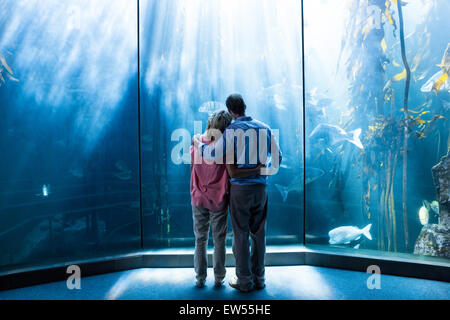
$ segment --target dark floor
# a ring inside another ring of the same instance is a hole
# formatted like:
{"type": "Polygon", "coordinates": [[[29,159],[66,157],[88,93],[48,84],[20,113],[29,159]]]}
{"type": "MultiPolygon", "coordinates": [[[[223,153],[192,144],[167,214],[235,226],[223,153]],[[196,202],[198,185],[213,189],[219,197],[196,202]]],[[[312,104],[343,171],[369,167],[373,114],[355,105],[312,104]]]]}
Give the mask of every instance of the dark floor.
{"type": "MultiPolygon", "coordinates": [[[[209,300],[232,299],[250,299],[267,300],[276,299],[291,300],[316,299],[450,299],[450,283],[385,275],[381,275],[381,290],[368,290],[367,281],[370,275],[366,273],[309,266],[294,266],[292,267],[270,267],[266,269],[267,283],[266,289],[246,294],[240,293],[226,285],[220,289],[215,289],[213,283],[213,276],[209,277],[206,288],[200,289],[195,288],[193,269],[139,269],[122,272],[83,278],[81,280],[81,290],[68,290],[65,282],[60,282],[13,290],[0,292],[0,300],[21,299],[48,299],[101,300],[105,299],[164,300],[209,300]]],[[[234,268],[229,268],[226,280],[234,275],[234,268]]],[[[211,268],[208,274],[212,275],[211,268]]]]}

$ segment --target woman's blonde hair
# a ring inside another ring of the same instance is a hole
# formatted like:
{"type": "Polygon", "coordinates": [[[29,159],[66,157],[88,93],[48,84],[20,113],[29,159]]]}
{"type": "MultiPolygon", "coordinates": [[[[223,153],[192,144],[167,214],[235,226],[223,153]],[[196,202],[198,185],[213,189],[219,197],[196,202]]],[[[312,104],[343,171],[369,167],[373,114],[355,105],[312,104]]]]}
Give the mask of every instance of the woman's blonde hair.
{"type": "Polygon", "coordinates": [[[230,114],[226,111],[222,110],[223,111],[218,111],[212,114],[208,120],[207,123],[206,135],[208,139],[212,140],[212,138],[218,139],[224,132],[227,127],[231,124],[232,120],[232,118],[230,114]]]}

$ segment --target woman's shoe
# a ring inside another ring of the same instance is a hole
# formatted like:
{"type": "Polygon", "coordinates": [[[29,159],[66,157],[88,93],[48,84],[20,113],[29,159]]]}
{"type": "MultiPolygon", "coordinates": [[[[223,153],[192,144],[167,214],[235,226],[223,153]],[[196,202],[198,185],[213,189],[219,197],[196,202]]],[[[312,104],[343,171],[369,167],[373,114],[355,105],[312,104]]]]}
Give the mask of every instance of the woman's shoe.
{"type": "Polygon", "coordinates": [[[215,288],[221,288],[223,285],[224,281],[222,280],[220,280],[216,279],[215,282],[215,288]]]}
{"type": "Polygon", "coordinates": [[[196,287],[199,288],[204,288],[205,286],[205,279],[200,279],[196,281],[196,287]]]}
{"type": "Polygon", "coordinates": [[[265,288],[266,286],[264,282],[255,282],[254,287],[255,290],[261,290],[265,288]]]}
{"type": "Polygon", "coordinates": [[[235,275],[235,277],[231,278],[229,282],[229,284],[231,287],[236,289],[244,293],[247,293],[252,291],[253,290],[253,286],[251,285],[249,288],[241,287],[238,281],[238,279],[235,275]]]}

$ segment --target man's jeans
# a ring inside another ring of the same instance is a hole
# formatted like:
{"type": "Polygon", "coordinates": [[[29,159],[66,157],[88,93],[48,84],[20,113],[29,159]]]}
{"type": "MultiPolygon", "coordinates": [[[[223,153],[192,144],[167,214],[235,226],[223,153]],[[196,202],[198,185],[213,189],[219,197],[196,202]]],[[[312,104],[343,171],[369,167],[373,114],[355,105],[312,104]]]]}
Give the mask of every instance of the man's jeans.
{"type": "Polygon", "coordinates": [[[217,212],[213,212],[201,206],[192,206],[195,238],[195,247],[194,264],[197,280],[205,280],[207,276],[207,252],[209,232],[209,228],[211,223],[212,234],[214,243],[214,248],[213,263],[215,279],[217,281],[221,281],[225,278],[226,272],[225,265],[226,249],[225,245],[226,241],[227,227],[228,207],[223,211],[217,212]]]}
{"type": "Polygon", "coordinates": [[[232,184],[230,190],[230,203],[231,219],[234,233],[233,244],[233,251],[236,261],[236,274],[239,285],[243,288],[248,289],[252,288],[254,281],[260,285],[264,284],[265,278],[265,258],[266,244],[265,240],[267,209],[268,202],[267,187],[261,184],[248,186],[232,184]],[[251,238],[251,253],[249,248],[250,244],[249,237],[251,238]]]}

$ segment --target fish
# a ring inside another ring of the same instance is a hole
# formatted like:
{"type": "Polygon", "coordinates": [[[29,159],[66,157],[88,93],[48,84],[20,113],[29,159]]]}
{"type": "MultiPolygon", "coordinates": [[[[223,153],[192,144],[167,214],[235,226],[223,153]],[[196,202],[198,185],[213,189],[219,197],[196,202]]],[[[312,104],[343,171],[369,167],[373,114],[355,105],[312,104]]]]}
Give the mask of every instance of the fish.
{"type": "Polygon", "coordinates": [[[318,87],[314,87],[314,88],[310,90],[307,94],[309,97],[312,97],[316,95],[318,91],[318,87]]]}
{"type": "Polygon", "coordinates": [[[443,106],[446,111],[450,111],[450,102],[445,100],[442,100],[442,102],[443,106]]]}
{"type": "Polygon", "coordinates": [[[313,105],[318,106],[325,107],[331,105],[333,102],[333,100],[329,98],[314,98],[311,100],[309,100],[309,103],[313,105]]]}
{"type": "Polygon", "coordinates": [[[311,105],[307,104],[306,109],[307,107],[308,113],[307,117],[314,121],[320,118],[323,118],[327,116],[326,108],[325,107],[321,107],[317,105],[311,105]]]}
{"type": "Polygon", "coordinates": [[[141,147],[143,151],[153,151],[153,138],[149,135],[143,135],[141,139],[141,147]]]}
{"type": "Polygon", "coordinates": [[[69,170],[69,172],[70,174],[77,178],[83,178],[84,176],[83,170],[81,168],[77,167],[74,167],[69,170]]]}
{"type": "Polygon", "coordinates": [[[13,76],[8,73],[6,73],[7,78],[12,81],[15,82],[19,82],[19,80],[18,79],[13,77],[13,76]]]}
{"type": "Polygon", "coordinates": [[[125,161],[121,160],[120,160],[115,163],[116,168],[121,171],[128,171],[129,169],[125,161]]]}
{"type": "Polygon", "coordinates": [[[430,70],[429,69],[423,72],[418,76],[416,80],[419,81],[423,80],[427,75],[428,74],[430,70]]]}
{"type": "Polygon", "coordinates": [[[431,202],[431,203],[426,200],[423,200],[423,206],[425,206],[429,212],[430,211],[431,211],[438,215],[439,215],[439,203],[435,200],[431,202]]]}
{"type": "Polygon", "coordinates": [[[7,63],[5,58],[0,52],[0,62],[9,74],[13,75],[13,71],[12,70],[7,63]]]}
{"type": "Polygon", "coordinates": [[[450,83],[449,79],[450,69],[450,43],[448,43],[447,47],[444,54],[441,63],[437,66],[441,68],[441,70],[432,76],[421,88],[421,92],[430,92],[434,90],[436,94],[442,89],[445,91],[450,92],[450,83]]]}
{"type": "MultiPolygon", "coordinates": [[[[446,87],[448,87],[448,83],[449,77],[447,72],[443,72],[443,73],[434,83],[432,88],[436,93],[436,95],[443,86],[445,90],[446,87]]],[[[446,90],[449,91],[450,93],[450,90],[446,90]]]]}
{"type": "Polygon", "coordinates": [[[419,210],[418,214],[419,216],[419,220],[422,225],[424,225],[428,224],[430,216],[430,212],[435,213],[433,214],[439,215],[439,203],[436,201],[432,201],[431,203],[426,200],[423,200],[423,204],[419,210]]]}
{"type": "Polygon", "coordinates": [[[334,229],[329,232],[329,244],[349,244],[353,241],[361,239],[361,235],[364,235],[367,239],[372,240],[372,235],[371,237],[370,230],[372,223],[361,229],[354,226],[345,226],[339,227],[334,229]]]}
{"type": "Polygon", "coordinates": [[[322,177],[325,173],[323,170],[316,168],[312,168],[312,167],[306,169],[306,178],[304,182],[303,181],[302,179],[296,179],[291,182],[288,186],[284,186],[279,184],[275,184],[275,186],[278,190],[282,196],[283,202],[286,202],[289,194],[291,192],[299,192],[299,193],[303,192],[303,187],[305,182],[306,185],[311,183],[317,180],[322,177]]]}
{"type": "Polygon", "coordinates": [[[442,59],[440,65],[437,65],[440,67],[448,74],[450,66],[450,43],[448,43],[448,44],[445,51],[442,59]]]}
{"type": "Polygon", "coordinates": [[[442,83],[442,79],[440,78],[444,77],[445,78],[446,73],[442,70],[435,74],[421,87],[420,91],[424,93],[427,93],[432,91],[433,90],[437,91],[442,90],[450,92],[450,82],[448,79],[448,75],[446,81],[442,83]],[[439,83],[440,84],[436,85],[435,84],[439,82],[439,83]]]}
{"type": "Polygon", "coordinates": [[[0,53],[0,87],[2,83],[6,83],[6,81],[4,75],[10,80],[15,82],[19,82],[19,80],[14,77],[13,76],[13,72],[9,65],[8,65],[6,60],[4,56],[0,53]]]}
{"type": "Polygon", "coordinates": [[[130,180],[132,176],[131,173],[131,169],[130,171],[114,173],[114,176],[119,179],[125,181],[130,180]]]}
{"type": "Polygon", "coordinates": [[[360,149],[364,149],[364,148],[360,140],[361,128],[348,132],[337,126],[328,124],[319,124],[310,134],[309,138],[313,140],[318,139],[324,139],[326,143],[330,146],[334,146],[339,144],[345,141],[347,141],[353,144],[360,149]]]}
{"type": "Polygon", "coordinates": [[[46,198],[51,194],[50,188],[51,189],[50,183],[49,185],[44,184],[42,187],[42,189],[41,193],[37,194],[36,195],[36,196],[46,198]]]}
{"type": "Polygon", "coordinates": [[[210,116],[215,112],[221,110],[226,110],[227,108],[225,104],[221,102],[215,101],[209,101],[204,103],[199,107],[198,112],[202,113],[206,113],[210,116]]]}
{"type": "Polygon", "coordinates": [[[327,96],[321,93],[318,93],[318,89],[319,88],[315,87],[308,92],[307,95],[308,104],[315,106],[323,107],[327,107],[333,103],[333,99],[328,98],[327,96]]]}
{"type": "MultiPolygon", "coordinates": [[[[433,89],[434,83],[440,78],[444,75],[444,71],[441,70],[432,76],[421,88],[421,92],[426,93],[431,92],[433,89]]],[[[440,89],[443,89],[449,91],[450,89],[450,85],[448,81],[446,81],[442,86],[440,89]]]]}
{"type": "Polygon", "coordinates": [[[286,108],[287,103],[286,99],[280,95],[279,94],[275,94],[273,97],[274,105],[276,108],[283,111],[287,110],[287,106],[286,108]]]}
{"type": "Polygon", "coordinates": [[[392,84],[392,80],[388,80],[385,85],[383,89],[383,92],[390,88],[392,84]]]}
{"type": "Polygon", "coordinates": [[[428,224],[429,218],[429,211],[424,204],[419,210],[418,215],[419,215],[419,219],[421,224],[424,225],[428,224]]]}
{"type": "Polygon", "coordinates": [[[262,96],[263,99],[270,104],[272,104],[277,109],[282,111],[286,111],[288,107],[289,103],[289,99],[293,97],[299,97],[303,95],[303,87],[299,85],[292,84],[288,84],[283,82],[283,83],[276,84],[268,87],[263,88],[260,97],[262,96]]]}
{"type": "Polygon", "coordinates": [[[132,172],[127,165],[124,160],[119,160],[121,161],[117,161],[115,165],[119,172],[114,173],[114,176],[119,179],[125,181],[130,180],[132,176],[132,172]]]}

